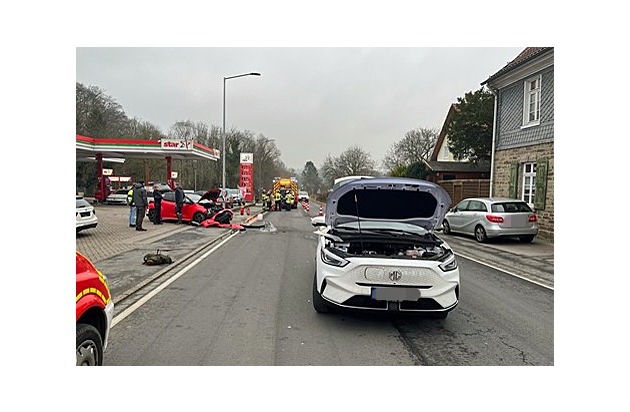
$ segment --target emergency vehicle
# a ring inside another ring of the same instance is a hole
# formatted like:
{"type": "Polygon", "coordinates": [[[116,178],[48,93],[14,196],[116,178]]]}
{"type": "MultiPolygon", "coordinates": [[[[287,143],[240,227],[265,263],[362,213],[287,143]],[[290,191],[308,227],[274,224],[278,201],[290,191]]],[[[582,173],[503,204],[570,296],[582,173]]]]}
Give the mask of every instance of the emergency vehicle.
{"type": "Polygon", "coordinates": [[[76,366],[101,366],[103,362],[103,357],[108,341],[109,333],[114,311],[114,304],[111,298],[106,277],[83,255],[76,250],[76,366]]]}
{"type": "Polygon", "coordinates": [[[296,177],[284,178],[276,177],[273,181],[272,198],[275,198],[276,191],[285,192],[290,190],[293,194],[293,201],[291,207],[293,209],[297,208],[298,202],[298,182],[296,177]]]}

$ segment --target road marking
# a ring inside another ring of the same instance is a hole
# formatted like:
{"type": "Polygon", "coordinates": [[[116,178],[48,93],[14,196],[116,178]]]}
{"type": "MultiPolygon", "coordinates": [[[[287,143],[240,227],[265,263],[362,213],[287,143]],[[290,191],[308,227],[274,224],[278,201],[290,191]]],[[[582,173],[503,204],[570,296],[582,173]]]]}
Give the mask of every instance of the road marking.
{"type": "Polygon", "coordinates": [[[484,262],[468,256],[464,255],[460,253],[455,253],[456,255],[493,269],[510,275],[521,279],[538,285],[551,290],[554,291],[554,287],[549,286],[514,273],[490,264],[484,262]]]}
{"type": "Polygon", "coordinates": [[[241,232],[237,231],[225,239],[181,270],[156,288],[150,292],[113,319],[111,327],[115,326],[156,295],[169,285],[182,276],[188,271],[227,242],[232,238],[241,232]]]}

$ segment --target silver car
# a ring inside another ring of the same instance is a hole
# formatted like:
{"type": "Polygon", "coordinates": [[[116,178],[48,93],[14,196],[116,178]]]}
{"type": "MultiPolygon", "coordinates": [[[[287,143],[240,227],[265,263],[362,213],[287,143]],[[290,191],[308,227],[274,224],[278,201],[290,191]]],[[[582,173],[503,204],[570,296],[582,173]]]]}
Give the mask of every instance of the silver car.
{"type": "Polygon", "coordinates": [[[531,243],[538,233],[537,216],[527,203],[521,200],[506,198],[468,198],[461,201],[445,215],[442,227],[444,234],[457,233],[473,235],[478,242],[485,242],[491,238],[506,237],[518,237],[521,242],[531,243]]]}
{"type": "Polygon", "coordinates": [[[129,189],[118,189],[113,193],[108,196],[107,195],[106,202],[108,204],[127,205],[127,198],[129,189]]]}

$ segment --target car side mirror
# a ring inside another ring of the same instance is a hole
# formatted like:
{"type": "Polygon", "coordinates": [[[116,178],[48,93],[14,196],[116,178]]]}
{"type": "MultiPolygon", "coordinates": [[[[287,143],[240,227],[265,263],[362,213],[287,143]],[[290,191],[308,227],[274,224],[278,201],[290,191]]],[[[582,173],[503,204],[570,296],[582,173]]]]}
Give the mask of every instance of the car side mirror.
{"type": "Polygon", "coordinates": [[[316,216],[312,218],[311,219],[311,225],[315,227],[326,226],[325,220],[324,216],[316,216]]]}

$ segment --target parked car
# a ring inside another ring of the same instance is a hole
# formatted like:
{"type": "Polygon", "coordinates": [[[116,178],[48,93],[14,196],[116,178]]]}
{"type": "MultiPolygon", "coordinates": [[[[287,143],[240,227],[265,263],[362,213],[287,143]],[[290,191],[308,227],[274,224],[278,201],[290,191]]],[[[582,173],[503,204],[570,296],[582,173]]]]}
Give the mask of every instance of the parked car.
{"type": "Polygon", "coordinates": [[[298,194],[298,201],[302,202],[309,202],[309,196],[308,192],[304,191],[299,191],[298,194]]]}
{"type": "Polygon", "coordinates": [[[112,205],[127,205],[127,196],[129,189],[119,189],[117,190],[116,190],[112,193],[106,198],[106,203],[112,205]]]}
{"type": "Polygon", "coordinates": [[[434,234],[435,227],[442,221],[451,201],[447,192],[437,184],[410,178],[385,177],[369,179],[353,179],[340,186],[328,196],[324,215],[312,218],[312,224],[318,228],[318,242],[316,254],[316,271],[313,282],[312,291],[314,309],[321,314],[333,308],[378,312],[390,311],[427,314],[439,318],[446,318],[448,313],[456,307],[459,301],[460,276],[456,258],[450,246],[434,234]],[[384,207],[393,203],[398,207],[384,207]]]}
{"type": "Polygon", "coordinates": [[[85,229],[96,228],[98,224],[98,219],[96,215],[94,207],[83,197],[76,195],[76,232],[78,232],[85,229]]]}
{"type": "MultiPolygon", "coordinates": [[[[153,191],[156,183],[150,182],[150,183],[145,186],[145,187],[147,191],[147,197],[149,202],[153,201],[154,200],[153,191]]],[[[165,183],[157,183],[158,187],[158,188],[162,194],[174,191],[165,183]]]]}
{"type": "MultiPolygon", "coordinates": [[[[211,203],[204,204],[199,195],[192,193],[184,193],[184,201],[182,209],[182,222],[193,222],[200,223],[208,217],[208,210],[211,206],[211,203]]],[[[171,191],[163,194],[161,206],[161,216],[163,221],[177,221],[178,219],[175,210],[175,191],[171,191]]],[[[154,209],[155,205],[153,200],[150,200],[147,215],[152,222],[155,211],[154,209]]]]}
{"type": "Polygon", "coordinates": [[[76,366],[101,366],[103,362],[103,356],[107,346],[110,328],[114,312],[114,304],[111,298],[107,279],[86,257],[76,250],[76,366]]]}
{"type": "Polygon", "coordinates": [[[525,243],[532,242],[538,232],[537,216],[527,203],[521,200],[506,198],[467,198],[460,202],[447,213],[442,223],[444,234],[458,233],[469,235],[473,235],[478,242],[485,242],[489,239],[509,236],[518,238],[525,243]]]}
{"type": "Polygon", "coordinates": [[[231,197],[232,203],[235,206],[241,206],[245,204],[245,200],[239,189],[227,189],[227,194],[231,197]]]}

